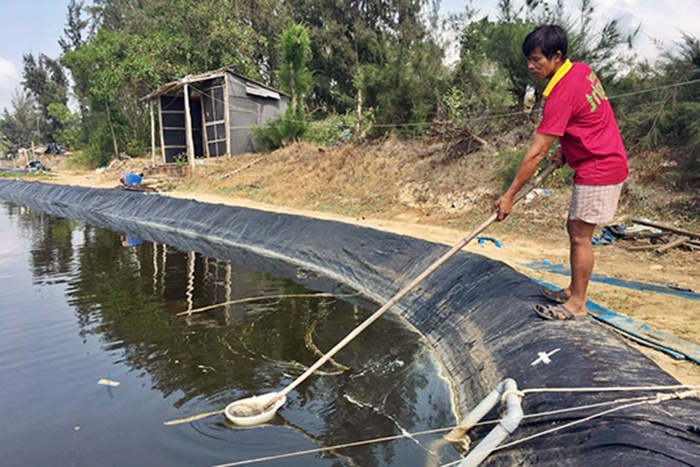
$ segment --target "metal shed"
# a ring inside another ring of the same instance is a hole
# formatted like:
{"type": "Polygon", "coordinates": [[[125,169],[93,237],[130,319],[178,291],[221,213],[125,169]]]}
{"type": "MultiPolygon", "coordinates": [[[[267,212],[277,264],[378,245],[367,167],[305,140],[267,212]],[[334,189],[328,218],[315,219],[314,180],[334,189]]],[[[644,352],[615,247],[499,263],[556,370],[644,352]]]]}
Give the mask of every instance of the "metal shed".
{"type": "Polygon", "coordinates": [[[254,151],[251,127],[263,124],[284,114],[290,98],[281,92],[237,73],[228,67],[197,75],[190,75],[162,86],[143,98],[150,103],[151,116],[152,156],[155,165],[156,141],[154,103],[158,102],[161,156],[164,163],[174,163],[184,156],[192,166],[197,158],[205,158],[239,154],[254,151]]]}

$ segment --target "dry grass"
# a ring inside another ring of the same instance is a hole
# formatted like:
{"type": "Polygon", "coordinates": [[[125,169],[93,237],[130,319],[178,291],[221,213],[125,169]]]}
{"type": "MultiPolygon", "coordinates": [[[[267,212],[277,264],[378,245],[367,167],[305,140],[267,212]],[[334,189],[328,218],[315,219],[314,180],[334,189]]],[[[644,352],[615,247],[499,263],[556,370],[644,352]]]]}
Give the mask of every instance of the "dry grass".
{"type": "MultiPolygon", "coordinates": [[[[320,148],[310,143],[299,143],[266,155],[249,154],[209,162],[181,182],[177,188],[239,198],[294,208],[341,214],[358,218],[404,219],[412,218],[422,222],[464,229],[475,226],[490,214],[490,206],[502,191],[503,177],[500,172],[504,164],[495,149],[485,150],[460,157],[448,154],[441,144],[406,142],[391,136],[378,143],[366,144],[351,144],[335,148],[320,148]],[[253,166],[238,170],[259,159],[253,166]],[[234,175],[220,178],[235,171],[234,175]]],[[[660,174],[665,156],[661,154],[643,153],[631,159],[631,175],[626,187],[616,222],[625,223],[636,217],[647,217],[662,221],[681,220],[687,228],[700,230],[700,217],[685,208],[696,202],[690,194],[671,191],[660,174]]],[[[560,237],[564,232],[565,215],[570,191],[567,182],[558,177],[547,182],[545,187],[553,190],[553,195],[539,198],[518,208],[518,215],[494,227],[496,233],[517,233],[546,240],[560,237]]]]}
{"type": "Polygon", "coordinates": [[[422,216],[432,216],[446,220],[463,217],[465,212],[485,213],[499,190],[500,182],[494,169],[499,164],[494,155],[475,154],[461,159],[448,159],[439,145],[410,144],[389,136],[379,144],[348,145],[337,148],[324,149],[307,143],[300,143],[263,156],[260,162],[226,178],[221,177],[253,162],[261,156],[247,154],[209,164],[196,171],[196,175],[185,180],[183,187],[218,194],[246,197],[256,201],[286,205],[290,207],[333,212],[355,216],[371,215],[389,219],[408,210],[422,216]]]}

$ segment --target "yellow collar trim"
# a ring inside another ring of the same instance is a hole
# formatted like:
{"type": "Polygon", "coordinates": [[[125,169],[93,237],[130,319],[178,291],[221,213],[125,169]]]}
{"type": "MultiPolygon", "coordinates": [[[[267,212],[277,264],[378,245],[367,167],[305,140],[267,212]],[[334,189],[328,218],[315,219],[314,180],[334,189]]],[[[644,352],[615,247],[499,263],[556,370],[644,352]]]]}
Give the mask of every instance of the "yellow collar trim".
{"type": "Polygon", "coordinates": [[[551,92],[561,79],[572,69],[572,63],[568,58],[560,67],[553,76],[550,80],[543,93],[544,97],[548,97],[551,92]]]}

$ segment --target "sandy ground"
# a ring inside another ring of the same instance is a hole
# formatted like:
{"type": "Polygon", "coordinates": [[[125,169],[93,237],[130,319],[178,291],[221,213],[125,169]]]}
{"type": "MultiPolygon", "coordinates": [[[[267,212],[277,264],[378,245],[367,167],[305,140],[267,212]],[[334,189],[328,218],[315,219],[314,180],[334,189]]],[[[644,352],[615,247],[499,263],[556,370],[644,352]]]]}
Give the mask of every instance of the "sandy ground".
{"type": "MultiPolygon", "coordinates": [[[[589,299],[607,308],[679,337],[700,345],[700,301],[693,301],[662,294],[634,290],[593,282],[589,286],[589,299]]],[[[673,250],[661,257],[648,252],[632,252],[614,244],[596,248],[596,274],[637,281],[671,283],[696,291],[700,290],[700,253],[673,250]]],[[[262,203],[233,195],[217,195],[200,189],[195,191],[179,188],[164,195],[183,198],[192,198],[204,202],[225,204],[332,220],[364,226],[450,245],[455,244],[470,232],[464,230],[429,224],[425,218],[411,211],[404,212],[387,219],[347,216],[262,203]]],[[[524,265],[533,261],[546,260],[568,266],[568,247],[565,236],[557,240],[542,240],[515,233],[487,233],[483,235],[495,235],[504,245],[503,249],[487,242],[483,247],[474,241],[464,249],[507,263],[522,274],[565,287],[568,279],[561,275],[537,271],[524,265]]],[[[679,361],[653,349],[638,345],[628,340],[629,344],[636,347],[682,383],[700,385],[700,366],[686,360],[679,361]]],[[[104,188],[116,187],[118,172],[86,172],[61,170],[45,182],[104,188]]]]}

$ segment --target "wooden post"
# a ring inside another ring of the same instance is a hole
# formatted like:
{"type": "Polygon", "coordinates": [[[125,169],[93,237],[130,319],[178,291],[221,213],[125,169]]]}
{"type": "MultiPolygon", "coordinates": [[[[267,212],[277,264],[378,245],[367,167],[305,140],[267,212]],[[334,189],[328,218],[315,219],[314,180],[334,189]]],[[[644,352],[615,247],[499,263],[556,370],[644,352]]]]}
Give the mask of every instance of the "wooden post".
{"type": "Polygon", "coordinates": [[[189,95],[189,85],[185,83],[184,88],[185,118],[186,126],[186,136],[187,154],[188,160],[193,171],[195,167],[195,162],[194,147],[192,131],[192,124],[190,112],[189,95]]]}
{"type": "Polygon", "coordinates": [[[155,128],[154,109],[153,100],[149,101],[150,113],[151,135],[151,167],[155,167],[156,163],[155,158],[155,128]]]}
{"type": "Polygon", "coordinates": [[[230,158],[231,156],[232,134],[231,128],[230,113],[230,105],[229,94],[231,87],[229,77],[229,73],[227,69],[224,74],[224,85],[223,89],[224,97],[225,126],[226,144],[226,156],[230,158]]]}
{"type": "MultiPolygon", "coordinates": [[[[201,102],[201,116],[200,116],[202,124],[202,144],[204,152],[204,156],[208,159],[210,156],[209,143],[207,135],[207,130],[206,123],[207,125],[206,115],[205,102],[208,96],[203,95],[201,102]]],[[[208,91],[211,92],[211,90],[208,91]]]]}
{"type": "Polygon", "coordinates": [[[162,96],[158,96],[158,101],[159,123],[159,133],[160,139],[161,155],[163,164],[167,163],[165,151],[165,144],[163,126],[164,128],[163,121],[163,117],[162,100],[161,102],[162,96]]]}

